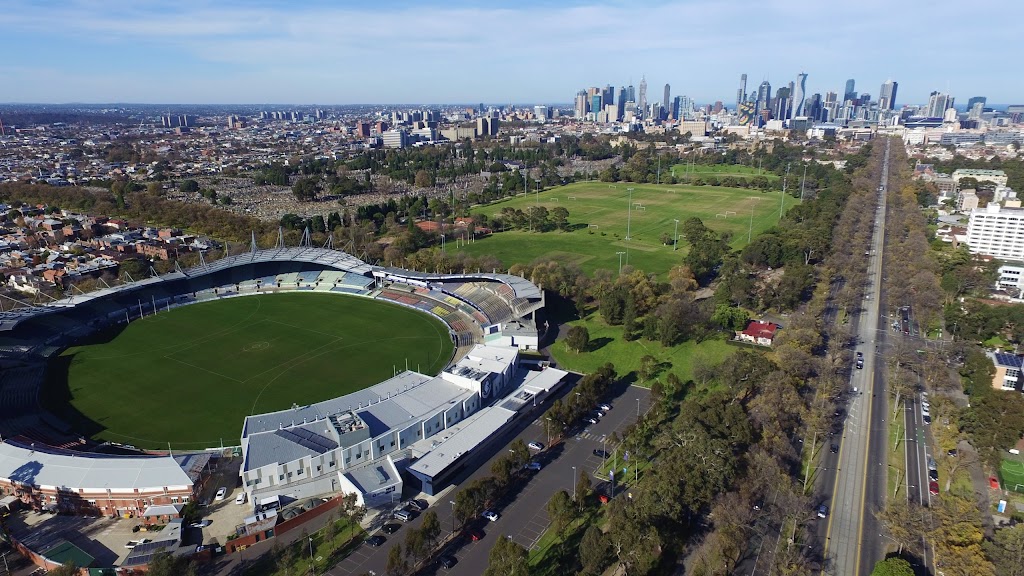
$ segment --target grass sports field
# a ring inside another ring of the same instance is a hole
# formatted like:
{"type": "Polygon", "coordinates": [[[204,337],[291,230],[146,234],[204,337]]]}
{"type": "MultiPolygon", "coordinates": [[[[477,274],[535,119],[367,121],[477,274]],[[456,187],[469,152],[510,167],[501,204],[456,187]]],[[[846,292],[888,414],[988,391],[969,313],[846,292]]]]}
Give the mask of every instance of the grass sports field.
{"type": "Polygon", "coordinates": [[[454,351],[445,325],[424,313],[362,297],[308,293],[286,293],[233,298],[186,306],[130,323],[123,330],[102,340],[67,349],[54,364],[46,395],[59,413],[66,413],[79,430],[99,439],[149,448],[193,449],[238,443],[244,416],[308,404],[359,390],[392,376],[394,367],[416,369],[431,374],[441,371],[454,351]]]}
{"type": "Polygon", "coordinates": [[[1024,492],[1024,464],[1018,459],[1011,459],[1007,458],[1002,460],[1000,471],[1000,478],[1003,484],[1003,488],[1017,492],[1024,492]]]}
{"type": "MultiPolygon", "coordinates": [[[[747,244],[748,228],[752,228],[752,237],[778,222],[782,198],[779,192],[763,193],[759,191],[734,188],[592,182],[582,182],[521,196],[478,208],[477,212],[493,216],[506,206],[523,210],[537,203],[551,210],[560,205],[568,209],[570,222],[578,228],[570,232],[533,233],[526,231],[508,231],[498,233],[460,248],[473,255],[490,254],[502,260],[503,264],[526,263],[543,256],[578,262],[585,272],[590,273],[599,268],[618,270],[619,252],[629,252],[622,255],[623,261],[649,273],[663,274],[679,262],[687,247],[682,241],[674,254],[671,245],[662,245],[661,234],[674,235],[676,218],[682,221],[695,216],[717,232],[733,232],[732,247],[738,248],[747,244]],[[628,190],[634,188],[632,195],[633,207],[630,218],[630,241],[626,242],[628,190]]],[[[785,210],[798,203],[798,199],[786,196],[785,210]]]]}
{"type": "Polygon", "coordinates": [[[778,180],[779,176],[766,170],[761,170],[759,175],[759,168],[742,165],[728,165],[724,164],[716,165],[705,165],[680,163],[672,166],[671,170],[671,174],[677,177],[683,177],[687,175],[695,177],[706,176],[716,176],[720,178],[728,176],[745,178],[749,179],[761,175],[772,181],[778,180]]]}

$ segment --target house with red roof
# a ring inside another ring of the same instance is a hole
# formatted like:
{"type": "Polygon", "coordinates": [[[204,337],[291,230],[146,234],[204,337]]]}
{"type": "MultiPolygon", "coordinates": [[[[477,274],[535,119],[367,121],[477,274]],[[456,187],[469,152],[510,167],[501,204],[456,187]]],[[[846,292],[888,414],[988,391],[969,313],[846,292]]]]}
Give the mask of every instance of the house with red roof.
{"type": "Polygon", "coordinates": [[[736,339],[742,341],[764,346],[772,346],[773,340],[780,325],[769,322],[764,322],[755,320],[750,322],[744,330],[736,333],[736,339]]]}

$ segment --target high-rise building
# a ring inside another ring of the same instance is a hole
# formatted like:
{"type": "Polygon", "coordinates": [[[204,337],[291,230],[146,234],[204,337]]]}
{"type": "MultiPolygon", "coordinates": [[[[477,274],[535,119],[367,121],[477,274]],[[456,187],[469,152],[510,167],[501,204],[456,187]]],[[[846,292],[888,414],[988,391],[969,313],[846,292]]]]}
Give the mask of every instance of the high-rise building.
{"type": "Polygon", "coordinates": [[[682,99],[680,96],[676,96],[672,101],[671,107],[670,109],[672,117],[677,120],[681,120],[683,118],[682,114],[681,105],[682,99]]]}
{"type": "Polygon", "coordinates": [[[879,100],[879,108],[883,110],[893,110],[898,87],[898,83],[890,79],[881,85],[879,100]]]}
{"type": "Polygon", "coordinates": [[[804,105],[807,73],[800,72],[797,77],[792,94],[792,117],[805,116],[804,105]]]}
{"type": "Polygon", "coordinates": [[[663,97],[662,104],[662,109],[667,112],[671,109],[669,107],[670,103],[670,84],[666,83],[664,87],[663,97]]]}
{"type": "Polygon", "coordinates": [[[822,111],[820,115],[820,120],[824,122],[833,122],[837,117],[839,109],[838,94],[832,90],[826,93],[822,107],[822,111]]]}
{"type": "Polygon", "coordinates": [[[643,75],[639,87],[638,102],[638,106],[642,114],[646,113],[647,103],[647,84],[646,80],[643,75]]]}
{"type": "Polygon", "coordinates": [[[586,116],[588,104],[588,97],[586,91],[581,90],[577,92],[574,105],[574,116],[577,118],[583,118],[586,116]]]}
{"type": "Polygon", "coordinates": [[[547,106],[540,105],[536,105],[534,108],[534,115],[536,120],[541,123],[545,123],[548,117],[548,110],[547,106]]]}
{"type": "Polygon", "coordinates": [[[738,108],[739,104],[746,100],[746,96],[747,74],[743,73],[745,74],[741,74],[740,81],[740,85],[737,91],[737,95],[736,102],[738,108]]]}
{"type": "Polygon", "coordinates": [[[822,105],[822,98],[820,93],[813,93],[807,100],[804,106],[803,115],[806,116],[814,121],[820,120],[822,105]]]}
{"type": "Polygon", "coordinates": [[[636,102],[636,96],[634,87],[631,83],[626,89],[625,100],[626,101],[636,102]]]}
{"type": "Polygon", "coordinates": [[[933,118],[942,118],[944,115],[946,110],[953,107],[953,98],[946,94],[934,91],[930,94],[928,106],[926,112],[926,116],[933,118]]]}
{"type": "Polygon", "coordinates": [[[855,80],[851,78],[846,81],[843,102],[850,100],[857,100],[857,94],[855,88],[855,80]]]}
{"type": "Polygon", "coordinates": [[[603,106],[602,97],[600,94],[595,94],[590,96],[590,108],[591,112],[595,115],[595,120],[598,113],[603,110],[603,106]]]}
{"type": "Polygon", "coordinates": [[[772,91],[771,84],[765,79],[759,86],[757,93],[755,114],[759,114],[764,110],[769,109],[772,96],[772,91]]]}
{"type": "Polygon", "coordinates": [[[983,96],[976,96],[970,98],[967,103],[967,109],[970,110],[974,108],[976,104],[980,103],[983,107],[987,102],[987,98],[983,96]]]}
{"type": "Polygon", "coordinates": [[[623,119],[625,114],[625,104],[627,100],[627,88],[620,88],[615,103],[617,110],[616,116],[618,120],[623,119]]]}
{"type": "Polygon", "coordinates": [[[602,105],[606,106],[614,103],[614,87],[610,85],[606,85],[601,92],[602,100],[602,105]]]}
{"type": "Polygon", "coordinates": [[[787,118],[792,101],[791,90],[788,86],[780,87],[776,92],[776,96],[772,100],[771,114],[773,119],[783,120],[787,118]]]}

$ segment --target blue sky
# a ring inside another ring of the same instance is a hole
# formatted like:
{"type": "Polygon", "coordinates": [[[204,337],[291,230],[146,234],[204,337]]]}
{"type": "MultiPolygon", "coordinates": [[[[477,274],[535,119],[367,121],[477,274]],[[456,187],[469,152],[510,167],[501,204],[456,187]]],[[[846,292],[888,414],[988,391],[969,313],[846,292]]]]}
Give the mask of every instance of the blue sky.
{"type": "Polygon", "coordinates": [[[766,78],[777,88],[806,71],[808,93],[842,90],[846,78],[856,78],[858,90],[877,96],[881,83],[891,77],[899,82],[897,104],[923,102],[931,90],[950,91],[961,105],[973,95],[986,95],[990,103],[1024,103],[1024,76],[1017,72],[1015,48],[1024,9],[1021,0],[860,0],[856,2],[780,0],[583,1],[547,2],[532,0],[486,2],[463,0],[340,1],[90,0],[2,0],[0,46],[0,102],[271,103],[423,103],[456,102],[519,103],[568,102],[577,90],[593,85],[638,83],[646,74],[650,99],[660,99],[665,82],[671,83],[673,95],[688,94],[699,102],[734,101],[740,73],[748,73],[748,93],[766,78]]]}

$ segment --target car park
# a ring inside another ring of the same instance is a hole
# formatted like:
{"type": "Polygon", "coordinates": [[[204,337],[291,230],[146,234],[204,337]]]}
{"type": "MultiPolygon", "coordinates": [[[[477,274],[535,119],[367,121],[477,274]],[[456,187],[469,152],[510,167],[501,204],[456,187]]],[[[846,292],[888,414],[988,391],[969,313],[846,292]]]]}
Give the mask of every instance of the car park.
{"type": "Polygon", "coordinates": [[[482,512],[481,516],[489,521],[493,522],[499,520],[499,514],[491,510],[486,510],[482,512]]]}
{"type": "Polygon", "coordinates": [[[817,513],[818,518],[825,518],[828,516],[829,510],[828,506],[822,503],[818,508],[817,513]]]}
{"type": "Polygon", "coordinates": [[[389,523],[382,526],[381,531],[387,534],[393,534],[401,528],[401,524],[393,523],[389,523]]]}
{"type": "Polygon", "coordinates": [[[220,487],[217,491],[215,496],[215,500],[218,501],[224,500],[227,494],[227,488],[225,487],[220,487]]]}
{"type": "Polygon", "coordinates": [[[366,542],[369,546],[374,547],[378,547],[386,542],[386,537],[379,535],[374,535],[367,539],[366,542]]]}
{"type": "Polygon", "coordinates": [[[544,444],[543,444],[539,442],[533,441],[528,444],[528,449],[539,451],[544,449],[544,444]]]}
{"type": "Polygon", "coordinates": [[[932,495],[938,495],[939,493],[939,487],[937,481],[930,481],[929,484],[929,493],[932,495]]]}

